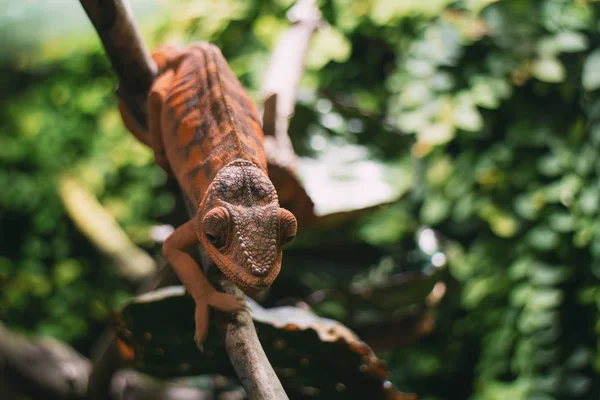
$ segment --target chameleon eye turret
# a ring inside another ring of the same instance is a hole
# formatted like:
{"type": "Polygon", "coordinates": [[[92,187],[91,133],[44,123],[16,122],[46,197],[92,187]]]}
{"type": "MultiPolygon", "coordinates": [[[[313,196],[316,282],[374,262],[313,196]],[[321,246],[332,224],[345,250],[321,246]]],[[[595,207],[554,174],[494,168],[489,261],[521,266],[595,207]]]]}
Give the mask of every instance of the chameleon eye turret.
{"type": "Polygon", "coordinates": [[[278,213],[280,242],[284,245],[292,241],[295,237],[297,233],[297,221],[294,215],[289,211],[283,208],[279,208],[278,213]]]}
{"type": "Polygon", "coordinates": [[[220,249],[224,248],[228,244],[231,230],[231,219],[229,213],[225,207],[215,207],[207,213],[203,219],[202,226],[203,233],[208,240],[215,248],[220,249]]]}

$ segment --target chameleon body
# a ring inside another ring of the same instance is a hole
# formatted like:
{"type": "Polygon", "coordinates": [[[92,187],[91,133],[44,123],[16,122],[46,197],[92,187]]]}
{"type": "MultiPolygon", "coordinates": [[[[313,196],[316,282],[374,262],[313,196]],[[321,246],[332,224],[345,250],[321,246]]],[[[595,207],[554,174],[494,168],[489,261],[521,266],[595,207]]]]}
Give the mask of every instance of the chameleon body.
{"type": "Polygon", "coordinates": [[[126,126],[138,139],[153,149],[156,161],[161,167],[175,176],[186,195],[198,206],[196,216],[175,230],[163,245],[163,253],[196,303],[196,343],[200,346],[207,334],[209,307],[233,313],[244,307],[244,300],[215,290],[206,279],[200,267],[185,250],[200,243],[202,248],[225,275],[246,293],[255,294],[271,285],[281,269],[282,246],[296,235],[297,221],[291,213],[279,206],[276,190],[267,175],[267,165],[263,147],[263,133],[255,107],[217,47],[206,43],[200,43],[184,49],[168,46],[154,51],[152,55],[159,68],[159,75],[151,87],[148,98],[148,131],[142,130],[121,100],[120,109],[126,126]]]}

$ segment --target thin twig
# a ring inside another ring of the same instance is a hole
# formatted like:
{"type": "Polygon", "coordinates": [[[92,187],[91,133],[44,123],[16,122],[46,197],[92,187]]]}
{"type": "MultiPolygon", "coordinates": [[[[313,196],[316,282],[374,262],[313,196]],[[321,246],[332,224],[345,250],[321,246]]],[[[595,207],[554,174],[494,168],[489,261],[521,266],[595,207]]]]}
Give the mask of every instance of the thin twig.
{"type": "Polygon", "coordinates": [[[277,157],[278,165],[289,165],[294,169],[296,156],[288,134],[288,124],[295,110],[296,96],[297,89],[304,71],[305,60],[311,38],[316,30],[322,23],[321,14],[314,0],[300,0],[288,11],[288,17],[295,23],[282,36],[278,42],[272,56],[265,78],[262,90],[264,102],[263,117],[263,126],[265,133],[265,146],[276,146],[270,153],[277,157]]]}

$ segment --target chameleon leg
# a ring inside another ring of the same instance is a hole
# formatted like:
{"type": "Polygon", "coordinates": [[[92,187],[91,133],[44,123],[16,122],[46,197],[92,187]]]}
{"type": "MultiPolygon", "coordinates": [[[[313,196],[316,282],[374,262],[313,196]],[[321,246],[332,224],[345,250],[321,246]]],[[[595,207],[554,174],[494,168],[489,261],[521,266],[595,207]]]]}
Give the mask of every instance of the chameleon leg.
{"type": "Polygon", "coordinates": [[[225,312],[234,312],[245,308],[245,302],[243,298],[239,298],[225,293],[218,292],[207,280],[200,267],[184,249],[198,243],[194,220],[190,220],[176,229],[163,244],[163,253],[186,288],[196,303],[195,319],[196,327],[194,339],[199,347],[206,338],[208,330],[209,306],[225,312]]]}
{"type": "MultiPolygon", "coordinates": [[[[119,99],[118,105],[122,118],[127,129],[141,142],[152,149],[153,149],[155,157],[155,162],[168,173],[171,173],[170,167],[166,155],[164,148],[161,141],[160,131],[157,131],[158,123],[156,120],[160,118],[159,114],[157,115],[154,110],[149,113],[149,131],[144,130],[138,123],[123,100],[119,99]]],[[[150,97],[148,103],[149,112],[152,105],[153,107],[152,97],[150,97]]],[[[169,75],[172,75],[172,71],[168,71],[169,75]]]]}
{"type": "Polygon", "coordinates": [[[125,103],[122,99],[118,99],[118,106],[121,116],[126,128],[141,142],[146,145],[152,148],[150,138],[148,132],[140,126],[135,118],[132,114],[129,109],[125,103]]]}
{"type": "Polygon", "coordinates": [[[175,68],[179,62],[182,56],[185,56],[188,50],[177,45],[167,44],[155,49],[151,52],[151,56],[157,65],[159,71],[162,72],[168,68],[175,68]]]}

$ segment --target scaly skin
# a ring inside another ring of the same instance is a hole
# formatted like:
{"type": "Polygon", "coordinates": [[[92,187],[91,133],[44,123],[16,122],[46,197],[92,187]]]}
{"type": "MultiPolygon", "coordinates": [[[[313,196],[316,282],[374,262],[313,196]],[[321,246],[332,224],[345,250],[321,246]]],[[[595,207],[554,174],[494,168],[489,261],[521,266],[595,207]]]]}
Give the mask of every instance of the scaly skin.
{"type": "Polygon", "coordinates": [[[157,163],[168,172],[174,174],[187,196],[198,205],[195,217],[175,230],[163,245],[163,253],[196,303],[196,343],[200,346],[206,337],[208,325],[209,306],[228,312],[239,311],[244,305],[244,300],[215,290],[207,280],[200,267],[185,250],[199,242],[204,250],[229,279],[247,293],[254,294],[270,286],[280,271],[283,245],[295,236],[297,227],[296,218],[288,211],[279,207],[276,191],[267,175],[267,165],[263,149],[263,132],[254,106],[217,47],[202,42],[184,49],[168,46],[156,50],[152,55],[159,68],[159,76],[153,84],[148,97],[148,133],[141,129],[123,102],[119,105],[126,127],[141,141],[153,149],[157,163]]]}

